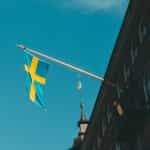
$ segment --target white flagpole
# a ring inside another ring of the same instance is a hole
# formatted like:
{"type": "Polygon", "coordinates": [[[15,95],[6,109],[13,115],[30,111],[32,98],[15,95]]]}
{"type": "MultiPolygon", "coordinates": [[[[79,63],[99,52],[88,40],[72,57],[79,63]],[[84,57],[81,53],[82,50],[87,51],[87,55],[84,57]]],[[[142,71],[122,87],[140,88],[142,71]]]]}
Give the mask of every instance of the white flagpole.
{"type": "Polygon", "coordinates": [[[25,51],[41,57],[51,62],[54,62],[55,63],[66,67],[77,72],[81,72],[80,73],[88,76],[95,79],[102,81],[104,81],[104,78],[103,78],[99,76],[89,72],[85,70],[78,67],[72,65],[60,60],[50,56],[48,56],[42,53],[32,49],[28,48],[27,48],[23,45],[17,45],[17,47],[23,49],[25,51]]]}

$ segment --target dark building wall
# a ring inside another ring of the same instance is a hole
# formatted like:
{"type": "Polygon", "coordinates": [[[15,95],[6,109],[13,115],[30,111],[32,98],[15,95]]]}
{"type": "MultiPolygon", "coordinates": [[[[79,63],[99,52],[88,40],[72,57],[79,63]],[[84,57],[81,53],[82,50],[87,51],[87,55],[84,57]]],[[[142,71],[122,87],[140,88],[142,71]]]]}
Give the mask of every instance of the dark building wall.
{"type": "Polygon", "coordinates": [[[145,150],[150,150],[150,141],[149,143],[150,135],[150,71],[150,0],[131,0],[127,12],[116,42],[105,77],[105,81],[103,83],[96,101],[87,131],[85,138],[79,150],[145,150]],[[122,113],[120,115],[119,112],[118,107],[114,106],[114,102],[117,102],[121,109],[122,113]],[[110,84],[111,81],[115,86],[110,84]]]}

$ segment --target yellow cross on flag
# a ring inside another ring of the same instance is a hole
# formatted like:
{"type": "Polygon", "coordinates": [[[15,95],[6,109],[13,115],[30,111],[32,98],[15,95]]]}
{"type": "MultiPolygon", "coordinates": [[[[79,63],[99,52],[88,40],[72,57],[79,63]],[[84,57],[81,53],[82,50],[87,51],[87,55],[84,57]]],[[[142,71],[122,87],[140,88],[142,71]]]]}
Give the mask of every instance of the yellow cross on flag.
{"type": "Polygon", "coordinates": [[[44,100],[44,86],[46,83],[46,77],[45,77],[48,71],[48,64],[39,60],[37,57],[29,55],[30,54],[25,54],[26,62],[26,64],[24,66],[25,71],[27,74],[26,80],[29,98],[32,102],[37,104],[43,107],[45,105],[44,100]]]}

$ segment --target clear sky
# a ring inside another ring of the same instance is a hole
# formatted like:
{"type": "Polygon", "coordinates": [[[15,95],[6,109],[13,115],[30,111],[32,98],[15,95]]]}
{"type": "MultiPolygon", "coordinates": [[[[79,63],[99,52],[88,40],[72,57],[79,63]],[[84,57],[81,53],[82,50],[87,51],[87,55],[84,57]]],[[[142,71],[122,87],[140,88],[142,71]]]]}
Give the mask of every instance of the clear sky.
{"type": "MultiPolygon", "coordinates": [[[[45,94],[46,94],[47,112],[42,111],[41,109],[29,101],[25,86],[25,74],[23,70],[24,58],[24,52],[15,47],[17,43],[21,43],[27,46],[41,51],[47,54],[61,59],[97,74],[103,76],[106,70],[107,65],[123,19],[124,14],[127,7],[127,0],[41,0],[6,0],[0,2],[0,69],[1,67],[0,77],[0,149],[7,150],[34,150],[66,150],[72,145],[73,139],[78,134],[77,123],[80,115],[80,111],[79,107],[80,99],[76,86],[78,80],[77,73],[68,70],[55,64],[51,64],[49,71],[45,94]]],[[[84,102],[86,106],[86,112],[89,119],[100,87],[100,82],[81,75],[83,87],[84,102]]]]}

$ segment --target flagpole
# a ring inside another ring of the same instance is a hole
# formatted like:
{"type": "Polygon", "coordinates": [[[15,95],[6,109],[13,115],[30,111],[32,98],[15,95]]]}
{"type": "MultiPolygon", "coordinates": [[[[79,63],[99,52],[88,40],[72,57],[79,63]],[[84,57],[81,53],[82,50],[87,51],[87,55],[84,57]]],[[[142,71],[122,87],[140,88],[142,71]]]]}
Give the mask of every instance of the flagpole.
{"type": "MultiPolygon", "coordinates": [[[[70,69],[85,75],[97,80],[104,82],[104,78],[99,76],[95,74],[80,68],[73,65],[65,62],[61,60],[55,58],[42,53],[32,49],[25,47],[24,45],[18,44],[17,47],[23,49],[24,51],[29,53],[32,54],[36,55],[45,59],[49,61],[63,66],[70,69]]],[[[111,86],[114,87],[119,87],[119,85],[111,82],[112,81],[105,80],[105,82],[106,84],[111,86]]]]}
{"type": "MultiPolygon", "coordinates": [[[[17,47],[22,49],[26,52],[36,55],[45,59],[51,62],[54,62],[55,63],[63,66],[70,69],[85,75],[97,80],[104,82],[104,78],[94,74],[95,73],[92,73],[80,68],[73,65],[65,62],[61,60],[55,58],[42,53],[32,49],[28,48],[23,45],[19,44],[18,46],[17,44],[17,47]]],[[[105,82],[106,84],[111,86],[114,87],[118,87],[123,88],[121,87],[117,84],[110,82],[112,81],[105,80],[105,82]]]]}
{"type": "Polygon", "coordinates": [[[77,72],[81,72],[80,73],[88,76],[95,79],[102,81],[104,81],[104,78],[103,78],[99,76],[89,72],[85,70],[70,64],[55,58],[42,53],[32,49],[28,48],[27,48],[23,45],[17,45],[17,47],[22,49],[27,52],[29,52],[36,55],[41,57],[51,62],[53,62],[57,64],[61,65],[77,72]]]}

